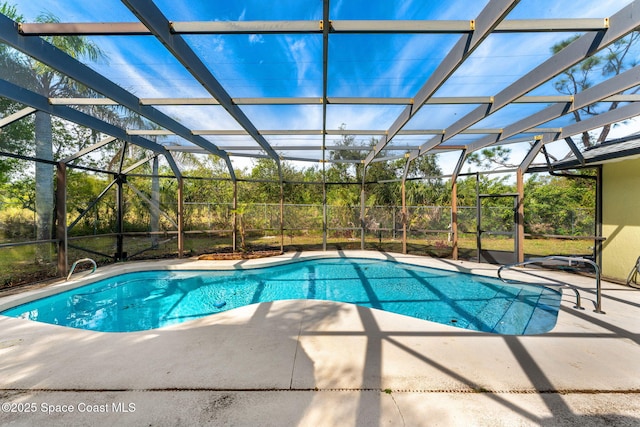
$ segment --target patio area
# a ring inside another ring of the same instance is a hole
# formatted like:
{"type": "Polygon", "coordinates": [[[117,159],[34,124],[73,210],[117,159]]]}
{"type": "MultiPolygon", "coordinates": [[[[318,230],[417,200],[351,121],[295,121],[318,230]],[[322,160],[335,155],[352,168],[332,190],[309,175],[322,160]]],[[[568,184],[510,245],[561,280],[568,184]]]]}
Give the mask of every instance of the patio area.
{"type": "MultiPolygon", "coordinates": [[[[607,314],[594,313],[595,279],[556,271],[544,275],[580,288],[585,310],[575,310],[573,293],[565,291],[556,327],[550,333],[536,336],[503,336],[474,332],[372,309],[332,302],[296,300],[257,304],[160,329],[131,333],[103,333],[73,329],[0,316],[3,337],[0,342],[2,411],[0,421],[4,425],[142,425],[510,425],[637,425],[640,421],[640,290],[603,281],[602,308],[607,314]]],[[[98,269],[89,279],[127,272],[163,268],[177,269],[242,268],[311,257],[362,256],[395,260],[495,277],[497,266],[369,251],[329,252],[288,253],[278,257],[240,261],[197,261],[193,259],[121,264],[98,269]]],[[[0,298],[0,307],[35,293],[47,292],[51,287],[0,298]]]]}
{"type": "MultiPolygon", "coordinates": [[[[363,257],[397,261],[496,278],[499,265],[550,255],[590,265],[612,281],[597,287],[595,277],[558,270],[508,271],[508,277],[552,286],[566,284],[580,291],[583,309],[576,308],[576,295],[565,287],[556,326],[547,334],[519,336],[484,333],[452,327],[457,318],[446,316],[447,325],[340,302],[292,299],[254,304],[190,320],[172,326],[136,332],[114,333],[75,329],[0,315],[0,425],[23,426],[44,425],[437,426],[640,426],[640,289],[621,285],[640,252],[640,165],[640,0],[560,2],[499,0],[433,2],[295,1],[274,4],[251,0],[231,2],[138,0],[68,1],[53,11],[49,0],[16,0],[0,6],[0,310],[123,273],[155,270],[242,269],[326,257],[363,257]],[[259,259],[197,260],[203,254],[233,257],[267,253],[283,254],[259,259]],[[76,264],[90,261],[97,272],[73,274],[76,264]]],[[[384,276],[384,291],[401,282],[395,275],[384,276]]],[[[414,293],[425,310],[424,280],[414,293]]],[[[229,301],[205,295],[199,301],[222,303],[229,301]]]]}

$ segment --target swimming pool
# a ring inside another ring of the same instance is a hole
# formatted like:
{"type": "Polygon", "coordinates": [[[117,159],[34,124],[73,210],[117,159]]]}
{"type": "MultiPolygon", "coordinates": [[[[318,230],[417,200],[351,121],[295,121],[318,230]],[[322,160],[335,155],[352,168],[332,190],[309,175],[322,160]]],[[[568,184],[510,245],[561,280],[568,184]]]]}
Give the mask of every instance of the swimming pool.
{"type": "Polygon", "coordinates": [[[4,311],[0,314],[75,328],[107,332],[127,332],[154,329],[256,303],[292,299],[311,299],[336,301],[374,308],[467,329],[502,334],[536,334],[548,332],[555,326],[561,298],[561,292],[541,286],[522,284],[505,284],[496,279],[390,261],[358,258],[333,258],[300,261],[282,265],[231,271],[149,271],[123,274],[21,305],[4,311]]]}

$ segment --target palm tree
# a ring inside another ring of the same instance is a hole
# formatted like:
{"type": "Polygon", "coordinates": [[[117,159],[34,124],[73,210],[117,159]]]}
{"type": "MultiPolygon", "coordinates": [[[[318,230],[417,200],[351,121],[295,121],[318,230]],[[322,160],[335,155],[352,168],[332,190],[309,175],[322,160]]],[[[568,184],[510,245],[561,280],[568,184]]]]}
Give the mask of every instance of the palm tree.
{"type": "MultiPolygon", "coordinates": [[[[7,72],[3,74],[16,83],[35,91],[48,98],[52,97],[77,96],[89,92],[86,88],[68,77],[57,73],[49,67],[29,57],[14,51],[9,51],[4,57],[0,64],[7,72]]],[[[36,182],[36,227],[38,240],[47,240],[52,238],[53,232],[54,191],[53,182],[53,165],[49,163],[37,162],[35,174],[36,182]]],[[[94,61],[103,56],[99,48],[84,37],[74,36],[50,36],[43,39],[76,59],[86,59],[94,61]]],[[[42,160],[53,161],[53,144],[52,117],[47,113],[39,111],[35,113],[34,125],[35,137],[35,157],[42,160]]],[[[22,21],[23,17],[18,14],[16,7],[6,3],[0,4],[0,12],[17,21],[22,21]]],[[[52,14],[47,12],[41,14],[36,18],[36,22],[45,23],[55,23],[60,21],[52,14]]],[[[44,257],[39,253],[39,258],[44,257]]]]}
{"type": "Polygon", "coordinates": [[[241,249],[243,253],[247,251],[246,241],[245,220],[244,216],[247,212],[248,204],[240,204],[234,209],[230,212],[238,219],[239,226],[238,224],[241,240],[241,249]]]}

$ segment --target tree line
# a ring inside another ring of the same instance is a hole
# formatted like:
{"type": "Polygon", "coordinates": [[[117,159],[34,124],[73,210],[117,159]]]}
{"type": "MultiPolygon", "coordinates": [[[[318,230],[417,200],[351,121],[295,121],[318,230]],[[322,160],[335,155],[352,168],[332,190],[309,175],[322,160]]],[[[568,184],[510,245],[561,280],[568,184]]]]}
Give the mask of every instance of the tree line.
{"type": "MultiPolygon", "coordinates": [[[[5,237],[47,239],[53,236],[54,190],[54,169],[51,163],[97,142],[103,135],[36,110],[33,115],[4,127],[0,133],[0,169],[0,223],[5,237]],[[25,161],[24,156],[46,160],[42,162],[25,161]]],[[[377,140],[359,141],[343,127],[344,135],[337,143],[346,149],[329,152],[330,164],[301,168],[283,161],[282,166],[285,184],[285,202],[289,204],[328,205],[344,208],[345,213],[360,207],[361,183],[365,182],[366,206],[401,206],[400,176],[405,166],[405,159],[372,163],[364,171],[362,163],[344,161],[363,159],[364,153],[358,146],[372,146],[377,140]],[[326,194],[318,183],[327,182],[326,194]]],[[[594,181],[533,174],[525,183],[525,218],[529,232],[564,234],[576,231],[558,216],[568,216],[580,209],[594,209],[594,181]]],[[[82,97],[98,96],[93,91],[0,43],[0,70],[7,80],[48,98],[61,96],[82,97]]],[[[635,65],[633,47],[640,36],[637,31],[614,43],[604,51],[565,71],[552,82],[558,93],[576,94],[589,87],[602,75],[616,75],[635,65]]],[[[190,156],[184,153],[178,160],[187,175],[201,178],[187,180],[184,199],[195,204],[229,201],[233,198],[225,165],[211,156],[190,156]]],[[[150,209],[147,202],[135,202],[147,193],[146,199],[171,211],[175,205],[175,179],[131,177],[132,194],[128,199],[128,219],[132,228],[157,227],[162,220],[157,214],[160,209],[150,209]]],[[[450,182],[438,177],[443,174],[434,155],[423,155],[411,163],[406,188],[407,204],[412,206],[451,205],[450,182]]],[[[260,203],[278,203],[280,192],[275,163],[267,159],[259,159],[250,167],[236,172],[240,180],[239,200],[249,205],[260,203]]],[[[111,180],[109,174],[70,169],[67,208],[71,216],[85,212],[92,201],[111,180]]],[[[121,158],[131,165],[146,155],[145,150],[121,144],[111,144],[77,162],[86,167],[114,171],[121,158]]],[[[476,206],[476,186],[484,193],[497,193],[514,191],[508,178],[482,175],[477,179],[460,179],[458,186],[459,206],[476,206]]],[[[76,36],[50,36],[43,39],[74,57],[86,61],[109,60],[98,46],[87,38],[76,36]]],[[[81,110],[121,127],[150,126],[143,118],[123,108],[96,106],[77,106],[81,110]]],[[[470,161],[485,167],[508,163],[509,149],[498,147],[471,154],[470,161]]],[[[93,231],[111,229],[115,213],[111,197],[105,197],[105,202],[95,206],[93,231]]],[[[617,107],[618,103],[585,107],[573,113],[576,121],[617,107]]],[[[606,125],[598,135],[582,134],[581,143],[585,148],[603,141],[611,129],[606,125]]],[[[0,12],[18,22],[25,21],[15,5],[0,2],[0,12]]],[[[0,110],[4,118],[25,106],[0,97],[0,110]]],[[[147,166],[143,173],[170,174],[155,162],[147,166]]],[[[46,12],[36,17],[36,22],[59,22],[53,14],[46,12]]],[[[574,36],[554,45],[551,53],[556,53],[574,41],[574,36]]],[[[504,203],[497,199],[489,203],[504,203]]]]}

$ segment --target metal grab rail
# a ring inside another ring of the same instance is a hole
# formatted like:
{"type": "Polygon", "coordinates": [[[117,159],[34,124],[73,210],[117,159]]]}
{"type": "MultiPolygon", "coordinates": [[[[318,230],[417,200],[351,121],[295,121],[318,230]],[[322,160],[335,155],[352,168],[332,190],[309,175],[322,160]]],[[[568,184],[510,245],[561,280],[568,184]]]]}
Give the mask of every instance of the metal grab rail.
{"type": "MultiPolygon", "coordinates": [[[[510,269],[516,267],[552,260],[561,261],[567,261],[569,266],[571,266],[575,263],[585,263],[589,264],[594,268],[596,276],[596,308],[593,312],[605,314],[601,308],[601,281],[600,270],[597,264],[591,260],[579,257],[553,256],[546,256],[548,257],[533,258],[526,261],[502,266],[499,268],[497,273],[499,278],[504,282],[508,282],[508,279],[503,279],[501,275],[503,269],[510,269]]],[[[573,287],[566,285],[576,293],[576,308],[581,308],[579,291],[573,287]]]]}
{"type": "Polygon", "coordinates": [[[68,281],[72,275],[77,265],[82,262],[89,262],[93,265],[93,269],[92,270],[89,274],[91,274],[95,272],[97,268],[97,264],[96,263],[93,259],[89,258],[85,258],[77,260],[72,264],[72,266],[68,275],[66,279],[68,281]]]}
{"type": "Polygon", "coordinates": [[[639,287],[637,281],[638,275],[640,272],[640,256],[636,261],[636,263],[629,274],[626,281],[626,285],[629,286],[637,288],[639,287]]]}

